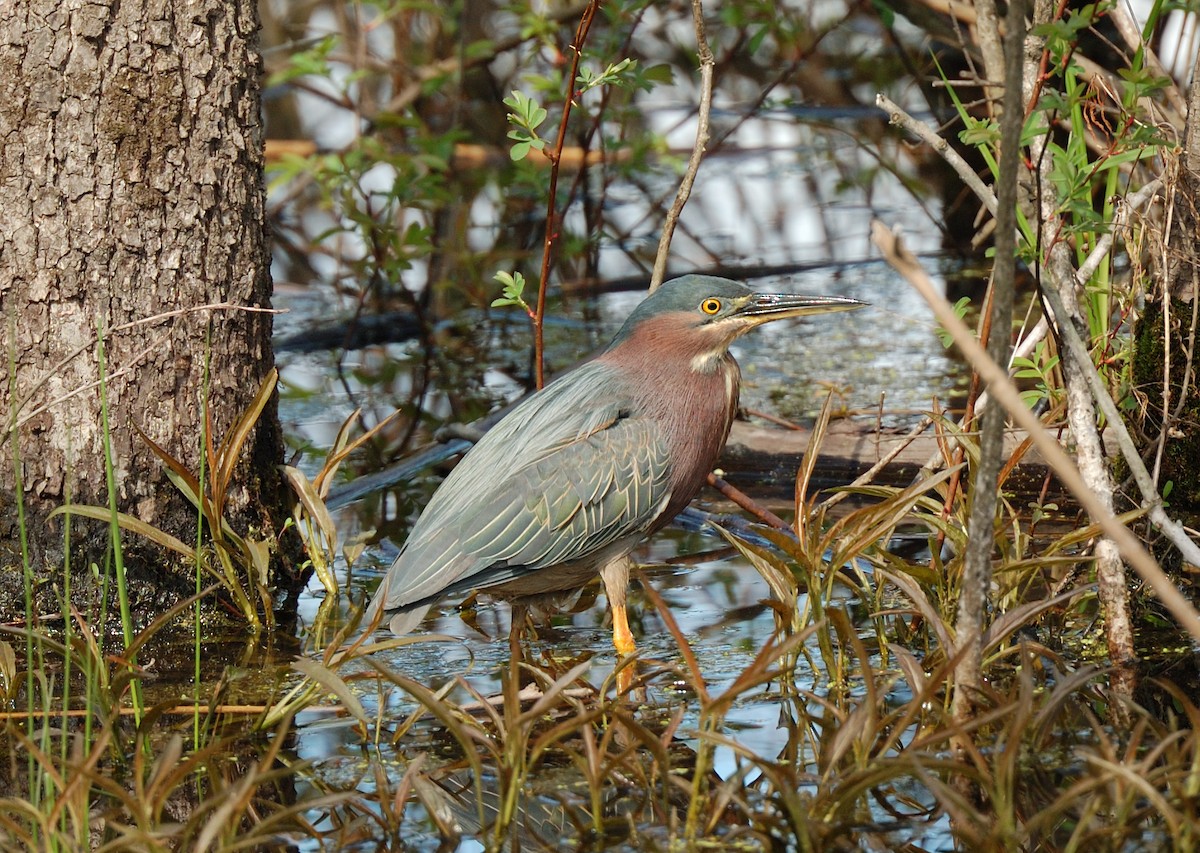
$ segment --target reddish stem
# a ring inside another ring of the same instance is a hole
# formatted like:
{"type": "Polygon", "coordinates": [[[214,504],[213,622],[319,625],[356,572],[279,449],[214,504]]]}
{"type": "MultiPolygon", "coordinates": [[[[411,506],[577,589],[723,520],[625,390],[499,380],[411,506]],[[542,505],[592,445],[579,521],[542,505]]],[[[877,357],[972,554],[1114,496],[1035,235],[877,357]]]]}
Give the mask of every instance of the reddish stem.
{"type": "Polygon", "coordinates": [[[579,23],[571,47],[572,56],[567,78],[568,89],[554,147],[546,154],[551,163],[543,254],[536,309],[533,319],[534,333],[535,380],[537,389],[544,387],[544,357],[543,326],[545,314],[545,303],[554,242],[558,236],[558,218],[556,210],[556,198],[561,156],[565,141],[569,118],[575,95],[575,82],[577,78],[582,49],[593,20],[601,5],[602,0],[592,0],[585,9],[579,23]]]}
{"type": "Polygon", "coordinates": [[[790,530],[790,525],[768,509],[760,505],[747,495],[714,473],[710,473],[707,478],[708,485],[715,489],[738,506],[754,515],[761,522],[780,530],[790,530]]]}

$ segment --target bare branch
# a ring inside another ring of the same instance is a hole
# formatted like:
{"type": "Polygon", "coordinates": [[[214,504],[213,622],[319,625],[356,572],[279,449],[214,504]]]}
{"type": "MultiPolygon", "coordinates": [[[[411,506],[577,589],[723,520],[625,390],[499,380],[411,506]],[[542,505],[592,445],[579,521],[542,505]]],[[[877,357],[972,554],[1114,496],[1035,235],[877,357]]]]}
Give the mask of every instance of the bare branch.
{"type": "Polygon", "coordinates": [[[591,0],[583,11],[572,45],[570,65],[566,76],[567,90],[554,147],[548,153],[551,165],[547,195],[547,209],[540,276],[536,306],[533,318],[535,375],[536,388],[540,389],[545,385],[544,368],[544,342],[543,327],[545,315],[545,307],[554,243],[558,236],[559,216],[556,206],[558,178],[570,115],[575,97],[575,89],[583,47],[595,16],[601,4],[601,0],[591,0]]]}
{"type": "MultiPolygon", "coordinates": [[[[1171,76],[1162,64],[1152,47],[1143,40],[1140,28],[1133,18],[1128,4],[1124,2],[1113,3],[1108,12],[1108,16],[1131,52],[1142,51],[1144,64],[1156,75],[1171,80],[1171,76]]],[[[1166,86],[1165,94],[1168,101],[1181,117],[1187,115],[1187,107],[1183,97],[1176,85],[1166,86]]]]}
{"type": "MultiPolygon", "coordinates": [[[[976,0],[974,6],[977,17],[975,31],[982,55],[986,79],[983,86],[990,108],[994,115],[1004,102],[1003,95],[1005,89],[990,81],[1005,80],[1005,52],[1003,47],[1000,23],[994,0],[976,0]]],[[[1020,103],[1014,99],[1010,103],[1015,107],[1020,103]]]]}
{"type": "MultiPolygon", "coordinates": [[[[980,420],[979,456],[973,472],[973,488],[955,628],[958,660],[955,667],[954,717],[962,723],[974,716],[982,680],[983,635],[986,624],[992,576],[991,565],[1000,471],[1003,465],[1004,411],[993,406],[985,410],[980,420]]],[[[1012,98],[1000,118],[1000,152],[998,168],[995,250],[987,324],[987,353],[995,364],[1007,364],[1010,357],[1017,240],[1017,189],[1022,154],[1020,138],[1025,116],[1020,100],[1012,98]]],[[[1003,74],[1004,92],[1019,91],[1022,82],[1025,2],[1010,0],[1003,46],[994,44],[1001,67],[987,69],[990,78],[996,72],[1003,74]]],[[[989,9],[996,38],[1000,33],[991,0],[982,0],[977,5],[983,23],[985,9],[989,9]]]]}
{"type": "Polygon", "coordinates": [[[692,11],[697,42],[701,82],[700,100],[698,109],[696,138],[689,161],[674,201],[664,221],[648,292],[654,292],[661,284],[665,276],[670,247],[676,225],[689,197],[709,140],[709,124],[715,61],[707,40],[701,0],[692,0],[692,11]]]}
{"type": "Polygon", "coordinates": [[[996,214],[997,203],[994,193],[987,187],[964,159],[932,128],[911,116],[884,94],[880,93],[876,95],[876,105],[888,114],[890,123],[904,128],[930,146],[947,162],[992,215],[996,214]]]}

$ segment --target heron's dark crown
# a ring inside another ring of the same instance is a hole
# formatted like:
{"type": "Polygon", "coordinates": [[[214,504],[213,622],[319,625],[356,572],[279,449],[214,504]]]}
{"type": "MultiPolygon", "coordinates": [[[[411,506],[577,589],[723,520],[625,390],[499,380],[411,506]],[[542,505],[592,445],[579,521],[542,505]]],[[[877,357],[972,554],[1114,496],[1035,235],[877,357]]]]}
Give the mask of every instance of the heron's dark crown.
{"type": "Polygon", "coordinates": [[[753,295],[753,291],[739,282],[718,277],[701,275],[687,275],[663,283],[654,293],[646,297],[631,313],[609,347],[616,347],[629,338],[638,326],[663,315],[685,312],[695,314],[697,325],[717,319],[753,295]],[[702,306],[707,299],[721,300],[725,308],[713,316],[707,316],[702,306]]]}

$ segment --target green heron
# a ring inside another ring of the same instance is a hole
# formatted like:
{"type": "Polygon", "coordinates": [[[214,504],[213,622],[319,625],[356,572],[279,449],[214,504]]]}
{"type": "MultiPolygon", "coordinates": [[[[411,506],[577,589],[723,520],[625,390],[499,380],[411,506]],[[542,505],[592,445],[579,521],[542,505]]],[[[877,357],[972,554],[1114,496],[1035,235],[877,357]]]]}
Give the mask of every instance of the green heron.
{"type": "Polygon", "coordinates": [[[389,623],[399,635],[414,629],[435,600],[447,595],[485,589],[503,597],[519,599],[576,590],[600,573],[612,613],[614,646],[623,655],[635,649],[625,610],[631,552],[640,541],[668,524],[694,497],[719,459],[737,409],[741,370],[728,350],[734,339],[767,322],[791,317],[856,309],[866,304],[850,298],[757,293],[735,281],[693,274],[667,282],[638,305],[602,354],[560,377],[519,404],[482,437],[435,492],[384,579],[367,613],[368,622],[380,610],[398,612],[389,623]]]}

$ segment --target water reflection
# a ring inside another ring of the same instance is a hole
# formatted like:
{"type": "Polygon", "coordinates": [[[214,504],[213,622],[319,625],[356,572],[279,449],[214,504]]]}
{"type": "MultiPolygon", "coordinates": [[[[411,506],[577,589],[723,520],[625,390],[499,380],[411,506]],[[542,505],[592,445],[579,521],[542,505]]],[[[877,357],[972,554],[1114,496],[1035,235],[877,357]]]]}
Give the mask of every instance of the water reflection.
{"type": "MultiPolygon", "coordinates": [[[[770,593],[752,569],[724,561],[682,569],[664,566],[648,571],[646,578],[661,591],[691,645],[714,695],[727,688],[775,631],[771,611],[756,605],[770,593]],[[744,618],[726,622],[724,615],[736,609],[744,618]]],[[[435,689],[460,674],[482,695],[498,695],[508,664],[508,605],[480,606],[473,628],[454,607],[444,607],[424,625],[427,630],[456,638],[454,642],[425,643],[378,655],[381,664],[435,689]]],[[[614,665],[603,600],[591,595],[592,606],[554,621],[552,630],[526,645],[526,658],[541,667],[561,668],[563,659],[583,651],[592,664],[581,677],[594,687],[605,683],[614,665]]],[[[679,650],[645,597],[635,592],[629,598],[645,671],[655,673],[640,700],[641,714],[652,718],[657,707],[665,717],[692,698],[682,677],[671,674],[683,668],[679,650]]],[[[566,813],[590,808],[585,784],[568,767],[539,773],[521,804],[525,842],[574,836],[573,826],[566,813]]],[[[316,773],[332,788],[357,783],[363,772],[362,738],[348,723],[317,720],[304,724],[297,757],[312,762],[316,773]]],[[[746,695],[727,715],[729,728],[745,746],[764,756],[778,756],[785,750],[789,733],[779,725],[779,704],[771,686],[746,695]]],[[[389,765],[388,773],[398,781],[409,761],[422,751],[451,757],[454,745],[439,742],[445,735],[432,720],[414,729],[396,749],[384,748],[375,759],[389,765]]],[[[470,781],[444,783],[460,794],[452,800],[457,821],[467,835],[478,830],[470,781]]],[[[727,748],[717,748],[712,766],[716,781],[752,772],[727,748]]],[[[706,537],[665,536],[637,556],[645,561],[663,552],[700,544],[706,537]]],[[[693,705],[683,718],[675,748],[695,750],[699,742],[690,733],[700,724],[693,705]]],[[[385,718],[398,722],[417,707],[409,698],[391,692],[385,718]]],[[[614,819],[625,807],[617,787],[604,813],[614,819]]],[[[455,850],[483,850],[479,842],[468,837],[455,850]]],[[[370,707],[380,697],[364,688],[363,699],[370,707]]],[[[452,696],[462,702],[472,698],[459,688],[452,696]]],[[[638,849],[617,843],[615,849],[638,849]]]]}
{"type": "MultiPolygon", "coordinates": [[[[760,282],[763,288],[849,295],[878,306],[833,323],[781,323],[739,343],[734,351],[743,367],[743,405],[801,420],[813,416],[829,386],[838,388],[847,409],[874,423],[882,399],[883,425],[908,424],[937,397],[944,400],[956,394],[958,368],[940,344],[922,305],[882,264],[861,262],[814,268],[760,282]]],[[[732,556],[688,566],[666,566],[668,560],[722,546],[715,535],[668,529],[635,554],[690,643],[711,693],[718,694],[734,682],[775,634],[775,615],[763,602],[771,596],[766,584],[746,561],[732,556]]],[[[328,445],[351,410],[363,407],[368,425],[413,402],[424,357],[416,344],[398,343],[351,352],[334,368],[333,356],[313,353],[283,356],[282,378],[289,391],[283,411],[294,436],[316,449],[328,445]]],[[[345,722],[301,719],[298,757],[311,762],[320,785],[372,791],[374,773],[382,772],[397,786],[417,755],[430,754],[447,763],[438,777],[464,837],[456,849],[477,850],[474,788],[455,777],[453,750],[434,721],[422,721],[393,748],[383,741],[378,753],[363,754],[362,734],[345,722]]],[[[478,695],[498,695],[508,665],[509,606],[484,599],[464,611],[453,601],[435,609],[421,630],[451,636],[452,642],[424,643],[378,654],[378,664],[434,689],[462,677],[478,695]]],[[[434,425],[470,405],[482,413],[521,394],[527,332],[521,320],[495,313],[477,315],[456,333],[472,355],[488,360],[462,364],[477,377],[468,384],[477,401],[466,405],[460,386],[424,388],[417,401],[421,418],[434,425]]],[[[777,684],[767,683],[738,697],[725,717],[723,730],[738,746],[718,746],[711,757],[715,783],[739,777],[750,792],[762,769],[744,759],[743,750],[768,760],[806,763],[812,759],[796,736],[797,720],[777,684]]],[[[609,683],[615,663],[599,582],[583,592],[577,607],[554,617],[524,649],[528,660],[553,673],[584,659],[589,664],[581,679],[597,690],[609,683]]],[[[694,751],[698,748],[699,708],[680,674],[686,666],[678,647],[650,600],[637,588],[630,595],[631,620],[648,676],[642,709],[683,709],[672,748],[694,751]]],[[[372,530],[398,543],[441,477],[437,470],[428,470],[382,495],[340,509],[337,521],[345,539],[372,530]]],[[[537,785],[525,796],[523,816],[530,844],[575,831],[593,807],[580,777],[538,773],[537,785]]],[[[595,324],[565,323],[550,329],[550,363],[565,366],[587,355],[614,331],[642,294],[624,291],[595,298],[595,324]]],[[[417,707],[403,691],[372,692],[375,682],[363,682],[362,701],[391,730],[417,707]]],[[[351,594],[361,603],[390,561],[388,549],[378,542],[355,567],[351,594]]],[[[414,805],[408,818],[430,833],[412,849],[438,849],[437,818],[414,805]]],[[[792,675],[794,691],[814,691],[828,680],[827,673],[801,668],[792,675]]],[[[312,294],[284,294],[279,301],[310,314],[312,294]]],[[[616,820],[627,803],[607,803],[604,819],[616,820]]],[[[457,701],[471,701],[470,691],[460,685],[449,695],[457,701]]],[[[319,592],[303,604],[304,613],[315,614],[319,592]]],[[[642,812],[643,831],[654,820],[642,812]]],[[[637,849],[615,839],[615,849],[637,849]]],[[[287,321],[303,328],[303,317],[287,321]]]]}
{"type": "MultiPolygon", "coordinates": [[[[646,681],[627,712],[666,740],[675,768],[704,769],[713,790],[732,779],[743,805],[730,804],[730,844],[737,833],[737,807],[752,808],[769,815],[775,805],[753,800],[778,782],[764,777],[765,762],[791,769],[803,790],[816,798],[821,771],[815,764],[819,746],[846,723],[833,711],[799,698],[820,695],[831,684],[814,634],[784,679],[774,677],[738,694],[722,718],[721,733],[732,745],[718,744],[701,766],[695,762],[704,745],[702,709],[687,680],[687,663],[651,602],[636,588],[629,598],[646,681]]],[[[489,768],[479,782],[462,758],[460,745],[441,722],[426,715],[392,744],[389,737],[420,707],[400,689],[378,692],[373,681],[355,682],[369,714],[384,725],[375,746],[364,746],[363,734],[347,720],[300,719],[297,757],[312,764],[310,781],[324,789],[353,788],[366,795],[389,798],[415,766],[431,773],[437,790],[428,790],[406,811],[405,849],[484,850],[479,837],[497,810],[502,784],[489,768]],[[445,825],[462,836],[445,848],[445,825]],[[478,815],[478,796],[483,796],[484,817],[478,815]]],[[[702,559],[687,567],[658,564],[667,554],[715,545],[715,537],[675,531],[657,538],[636,556],[649,567],[644,577],[659,590],[696,658],[710,696],[719,696],[743,676],[758,652],[777,635],[773,611],[761,603],[771,595],[764,581],[739,559],[702,559]]],[[[615,850],[641,850],[649,843],[666,843],[688,809],[687,798],[675,799],[670,785],[658,794],[616,774],[597,801],[576,764],[551,752],[523,785],[513,832],[526,849],[547,849],[563,843],[615,850]],[[602,843],[594,835],[593,809],[598,809],[607,834],[602,843]]],[[[510,665],[506,641],[510,611],[506,604],[482,605],[465,613],[449,602],[427,621],[425,629],[449,637],[376,654],[373,664],[356,664],[349,671],[385,668],[434,690],[464,679],[446,695],[466,708],[482,696],[500,695],[510,665]]],[[[524,649],[528,664],[555,679],[579,663],[585,664],[574,683],[586,695],[609,688],[614,661],[603,603],[592,588],[583,594],[583,607],[553,619],[524,649]]],[[[899,823],[881,809],[868,831],[883,834],[890,824],[906,839],[947,837],[944,819],[920,828],[934,808],[927,791],[914,789],[904,803],[914,817],[899,823]],[[925,800],[926,816],[913,810],[925,800]]],[[[869,635],[869,624],[854,598],[835,595],[828,605],[842,609],[869,635]]],[[[620,727],[620,719],[613,716],[605,727],[620,727]]],[[[910,697],[897,695],[896,706],[910,697]]]]}
{"type": "MultiPolygon", "coordinates": [[[[928,255],[943,241],[932,202],[916,200],[899,179],[876,169],[859,140],[878,131],[880,121],[862,114],[797,115],[781,108],[744,120],[734,111],[718,110],[713,122],[723,146],[702,168],[673,248],[672,269],[685,272],[714,266],[792,265],[797,272],[753,279],[761,289],[846,295],[876,306],[837,320],[779,323],[739,342],[734,351],[743,368],[743,406],[798,420],[812,419],[829,389],[836,389],[843,408],[871,426],[910,424],[938,398],[944,405],[959,393],[961,368],[941,345],[924,306],[874,255],[867,238],[871,216],[905,223],[910,247],[928,255]]],[[[282,411],[295,445],[314,452],[329,447],[346,417],[358,408],[367,427],[402,409],[405,417],[355,473],[360,476],[423,445],[446,422],[473,420],[521,395],[529,380],[529,330],[522,313],[483,310],[495,292],[489,274],[540,241],[538,213],[493,175],[458,175],[461,193],[445,252],[462,251],[446,267],[467,299],[435,317],[428,341],[412,338],[339,352],[285,352],[280,359],[285,398],[282,411]]],[[[374,681],[356,682],[365,705],[384,725],[378,752],[364,747],[362,734],[343,721],[301,717],[297,756],[313,763],[316,785],[389,795],[420,759],[439,769],[437,784],[405,818],[410,849],[440,849],[436,802],[445,803],[464,835],[456,849],[480,850],[472,779],[456,766],[463,759],[443,726],[423,719],[393,746],[387,738],[417,706],[403,690],[373,691],[374,681]]],[[[715,534],[671,530],[658,535],[635,555],[689,642],[712,695],[729,688],[776,633],[769,588],[749,564],[734,555],[673,567],[671,559],[722,547],[715,534]]],[[[694,96],[684,85],[657,89],[658,103],[641,105],[637,119],[664,136],[673,153],[633,180],[595,174],[605,224],[576,280],[609,281],[628,275],[642,283],[657,240],[663,199],[672,196],[678,178],[668,158],[692,146],[694,96]]],[[[637,850],[624,817],[635,811],[642,844],[663,843],[688,807],[660,791],[615,784],[597,805],[575,767],[545,763],[523,797],[524,844],[531,847],[578,842],[595,827],[589,812],[599,809],[612,838],[591,839],[592,845],[637,850]]],[[[783,764],[814,788],[813,745],[825,730],[799,707],[796,696],[828,682],[827,674],[806,665],[821,658],[811,648],[786,687],[771,680],[741,694],[725,714],[722,732],[737,745],[718,745],[712,755],[713,785],[741,777],[740,796],[753,798],[762,768],[745,759],[745,752],[783,764]]],[[[379,653],[377,664],[433,689],[463,677],[451,695],[459,702],[500,692],[509,664],[509,606],[483,601],[466,610],[449,601],[434,611],[421,630],[453,638],[379,653]]],[[[637,716],[681,754],[676,766],[691,767],[701,746],[699,705],[687,686],[681,652],[647,595],[634,588],[629,604],[647,681],[637,716]]],[[[398,544],[444,472],[435,467],[337,512],[343,539],[372,534],[372,544],[349,578],[354,602],[364,600],[390,560],[384,536],[398,544]]],[[[524,648],[528,661],[553,674],[585,661],[581,682],[602,691],[616,665],[599,582],[583,591],[576,607],[552,618],[524,648]]],[[[564,370],[608,341],[645,289],[594,295],[573,286],[563,264],[550,308],[546,358],[551,370],[564,370]]],[[[353,279],[367,246],[345,235],[314,258],[315,284],[279,291],[276,304],[294,311],[278,324],[281,337],[357,312],[367,282],[353,279]]],[[[319,139],[330,148],[350,143],[358,126],[319,116],[315,104],[304,120],[321,123],[319,139]]],[[[400,280],[385,283],[424,297],[434,261],[416,258],[400,280]]],[[[332,213],[311,207],[295,218],[296,230],[309,236],[343,225],[332,213]]],[[[365,174],[358,186],[367,193],[387,193],[403,164],[365,174]]],[[[564,231],[591,234],[583,205],[568,209],[564,231]]],[[[301,615],[314,619],[321,595],[314,588],[301,615]]],[[[403,226],[421,215],[405,209],[393,217],[403,226]]],[[[277,279],[295,275],[294,266],[280,262],[277,279]]],[[[779,805],[765,802],[744,805],[768,813],[779,805]]],[[[483,787],[498,792],[499,781],[488,778],[483,787]]],[[[318,465],[311,452],[300,465],[318,465]]]]}

